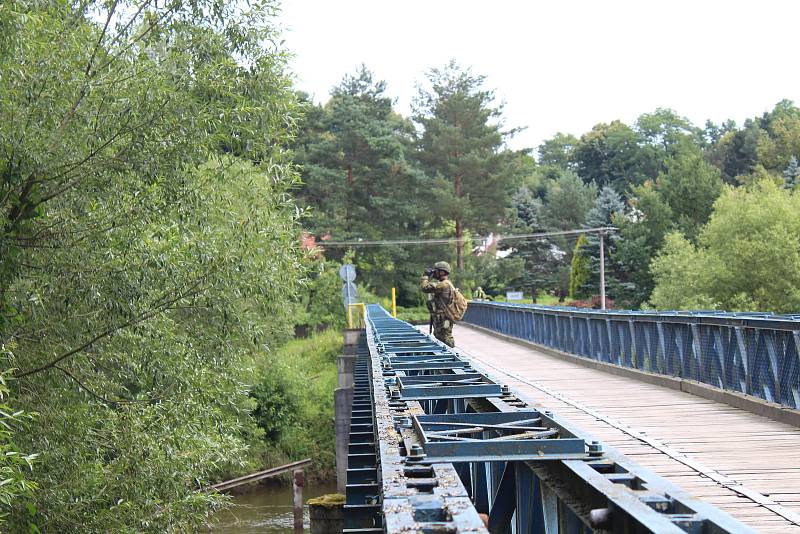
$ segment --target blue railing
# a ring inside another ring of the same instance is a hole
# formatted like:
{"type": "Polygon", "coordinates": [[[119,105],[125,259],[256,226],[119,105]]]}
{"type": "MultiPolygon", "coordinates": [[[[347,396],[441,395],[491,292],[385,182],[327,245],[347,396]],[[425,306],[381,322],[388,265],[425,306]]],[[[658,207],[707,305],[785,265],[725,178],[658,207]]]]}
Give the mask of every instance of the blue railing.
{"type": "Polygon", "coordinates": [[[800,315],[779,315],[764,313],[728,313],[709,311],[683,312],[650,312],[588,309],[471,301],[463,321],[550,348],[598,361],[658,374],[694,380],[723,389],[751,395],[795,409],[800,408],[800,315]]]}

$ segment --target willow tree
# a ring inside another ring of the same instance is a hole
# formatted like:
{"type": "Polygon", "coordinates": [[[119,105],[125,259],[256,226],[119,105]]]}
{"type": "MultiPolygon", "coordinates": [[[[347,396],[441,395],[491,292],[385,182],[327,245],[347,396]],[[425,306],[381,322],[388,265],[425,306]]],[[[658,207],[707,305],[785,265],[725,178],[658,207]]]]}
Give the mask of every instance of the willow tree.
{"type": "Polygon", "coordinates": [[[452,223],[456,240],[456,264],[461,270],[464,266],[464,237],[466,231],[486,232],[496,227],[510,201],[516,185],[518,153],[508,150],[504,143],[516,130],[504,130],[502,124],[502,106],[496,104],[493,92],[484,88],[485,77],[475,74],[452,61],[442,69],[432,69],[428,75],[428,87],[421,87],[414,103],[414,120],[421,128],[419,143],[419,158],[430,179],[430,187],[426,196],[431,217],[441,224],[452,223]]]}
{"type": "Polygon", "coordinates": [[[271,22],[272,2],[229,3],[219,0],[82,2],[55,0],[48,2],[10,1],[0,6],[0,334],[2,367],[14,369],[8,382],[14,406],[39,414],[34,422],[13,437],[22,451],[39,454],[31,476],[39,488],[10,505],[11,531],[182,531],[195,529],[218,499],[196,491],[226,462],[240,460],[248,427],[247,369],[255,356],[288,332],[284,306],[296,289],[298,271],[296,209],[289,193],[296,176],[283,150],[290,138],[296,104],[271,22]]]}

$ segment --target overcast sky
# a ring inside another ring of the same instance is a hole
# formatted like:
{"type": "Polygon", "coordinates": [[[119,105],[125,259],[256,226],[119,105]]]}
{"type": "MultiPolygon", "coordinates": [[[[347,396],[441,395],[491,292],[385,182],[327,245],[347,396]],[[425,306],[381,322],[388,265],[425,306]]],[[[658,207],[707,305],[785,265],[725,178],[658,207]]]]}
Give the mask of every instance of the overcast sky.
{"type": "Polygon", "coordinates": [[[594,1],[560,0],[551,1],[395,0],[283,0],[282,24],[287,47],[296,55],[292,64],[298,87],[312,94],[319,103],[326,101],[331,87],[363,63],[388,84],[388,93],[397,99],[397,110],[408,116],[416,85],[431,67],[441,67],[451,58],[487,77],[487,84],[505,104],[505,124],[528,128],[511,142],[513,148],[534,147],[559,131],[581,135],[597,123],[619,119],[631,124],[638,115],[662,107],[672,108],[701,127],[707,118],[717,122],[731,118],[741,124],[744,119],[766,112],[784,97],[800,103],[800,70],[797,57],[800,22],[800,2],[792,0],[594,1]]]}

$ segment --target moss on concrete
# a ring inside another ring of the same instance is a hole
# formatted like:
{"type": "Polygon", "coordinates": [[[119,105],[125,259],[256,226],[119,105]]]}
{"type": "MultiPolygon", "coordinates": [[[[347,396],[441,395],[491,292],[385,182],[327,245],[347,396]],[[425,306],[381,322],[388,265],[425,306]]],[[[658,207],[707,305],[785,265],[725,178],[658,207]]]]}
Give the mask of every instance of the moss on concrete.
{"type": "Polygon", "coordinates": [[[345,503],[345,496],[339,493],[333,493],[320,496],[316,498],[309,499],[306,503],[310,506],[320,506],[328,508],[331,508],[344,505],[345,503]]]}

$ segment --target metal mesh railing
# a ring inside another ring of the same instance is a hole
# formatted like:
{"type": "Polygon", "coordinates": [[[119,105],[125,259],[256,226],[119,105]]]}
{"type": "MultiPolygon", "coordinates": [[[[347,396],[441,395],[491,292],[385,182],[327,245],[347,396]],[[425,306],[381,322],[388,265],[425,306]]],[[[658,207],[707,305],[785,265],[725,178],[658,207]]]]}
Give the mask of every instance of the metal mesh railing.
{"type": "Polygon", "coordinates": [[[791,408],[800,408],[800,315],[781,315],[762,313],[727,313],[708,311],[684,312],[649,312],[610,310],[589,310],[577,308],[479,302],[472,301],[466,313],[465,322],[561,351],[598,361],[663,375],[690,379],[723,389],[750,395],[791,408]]]}

